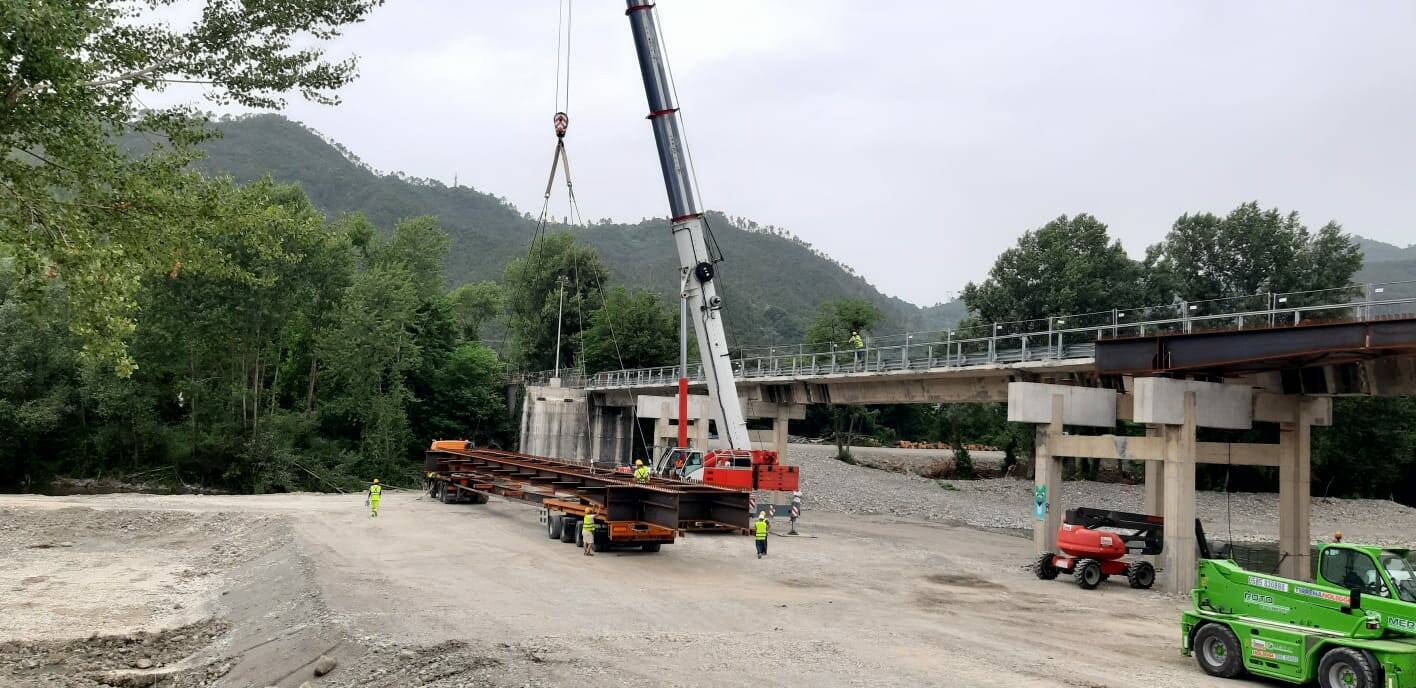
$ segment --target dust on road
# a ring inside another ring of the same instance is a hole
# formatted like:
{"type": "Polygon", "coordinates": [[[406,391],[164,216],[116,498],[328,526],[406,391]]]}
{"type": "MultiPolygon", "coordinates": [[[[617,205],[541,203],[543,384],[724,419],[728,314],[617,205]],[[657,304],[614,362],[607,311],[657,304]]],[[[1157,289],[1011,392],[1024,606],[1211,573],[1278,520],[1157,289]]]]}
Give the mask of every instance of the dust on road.
{"type": "Polygon", "coordinates": [[[75,497],[0,496],[1,589],[18,601],[0,630],[0,686],[160,685],[165,686],[495,686],[958,686],[1178,687],[1255,685],[1208,678],[1178,652],[1177,619],[1184,600],[1110,582],[1090,593],[1064,581],[1040,582],[1026,571],[1031,542],[1010,536],[889,516],[807,515],[800,538],[774,537],[768,558],[756,560],[749,537],[692,535],[658,553],[605,553],[593,558],[546,536],[533,508],[494,500],[488,505],[445,505],[408,492],[388,492],[378,519],[369,519],[360,496],[304,494],[249,497],[112,495],[75,497]],[[316,679],[312,666],[322,654],[336,661],[333,672],[316,679]]]}

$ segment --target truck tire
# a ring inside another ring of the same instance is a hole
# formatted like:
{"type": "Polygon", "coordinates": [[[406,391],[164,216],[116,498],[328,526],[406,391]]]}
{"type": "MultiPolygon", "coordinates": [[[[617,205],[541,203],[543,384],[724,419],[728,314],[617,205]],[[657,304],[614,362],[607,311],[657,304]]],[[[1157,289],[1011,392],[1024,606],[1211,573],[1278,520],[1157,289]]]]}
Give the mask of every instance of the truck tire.
{"type": "Polygon", "coordinates": [[[1054,558],[1054,554],[1049,553],[1041,555],[1034,563],[1033,571],[1037,578],[1043,580],[1055,580],[1059,574],[1059,570],[1053,562],[1054,558]]]}
{"type": "Polygon", "coordinates": [[[559,540],[561,536],[563,525],[563,519],[561,515],[557,514],[550,514],[547,518],[547,535],[548,539],[559,540]]]}
{"type": "Polygon", "coordinates": [[[490,501],[488,495],[476,492],[467,492],[468,501],[473,504],[486,504],[490,501]]]}
{"type": "Polygon", "coordinates": [[[592,548],[593,552],[604,552],[611,549],[611,544],[607,533],[599,530],[593,533],[592,548]]]}
{"type": "Polygon", "coordinates": [[[651,543],[642,545],[642,550],[647,553],[652,553],[659,552],[663,543],[651,543]]]}
{"type": "Polygon", "coordinates": [[[1197,662],[1202,670],[1213,676],[1232,679],[1243,671],[1243,655],[1238,638],[1229,627],[1216,623],[1202,625],[1195,634],[1193,648],[1197,662]]]}
{"type": "Polygon", "coordinates": [[[1321,659],[1318,669],[1318,681],[1320,688],[1378,688],[1381,684],[1381,678],[1377,669],[1378,664],[1368,652],[1347,647],[1336,647],[1327,652],[1321,659]]]}
{"type": "Polygon", "coordinates": [[[562,516],[562,530],[560,538],[563,543],[577,543],[577,534],[580,529],[581,525],[579,521],[568,516],[562,516]]]}
{"type": "Polygon", "coordinates": [[[1128,582],[1133,589],[1150,589],[1153,585],[1155,581],[1155,568],[1148,562],[1143,561],[1130,564],[1127,568],[1126,575],[1128,582]]]}
{"type": "Polygon", "coordinates": [[[1105,579],[1100,562],[1094,559],[1080,559],[1075,565],[1073,576],[1075,581],[1082,589],[1091,590],[1099,586],[1105,579]]]}
{"type": "Polygon", "coordinates": [[[439,498],[442,503],[447,504],[451,504],[457,501],[455,488],[451,490],[449,485],[445,483],[440,487],[439,494],[439,498]]]}

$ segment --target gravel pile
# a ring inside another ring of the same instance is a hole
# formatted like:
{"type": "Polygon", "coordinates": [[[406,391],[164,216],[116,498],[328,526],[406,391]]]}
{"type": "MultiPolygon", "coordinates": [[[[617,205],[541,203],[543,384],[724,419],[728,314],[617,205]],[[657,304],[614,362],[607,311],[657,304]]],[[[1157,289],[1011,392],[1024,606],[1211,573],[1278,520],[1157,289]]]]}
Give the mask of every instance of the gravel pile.
{"type": "MultiPolygon", "coordinates": [[[[787,460],[801,466],[804,509],[864,515],[880,514],[978,527],[1020,531],[1033,529],[1031,481],[1008,478],[976,480],[932,480],[913,475],[851,465],[834,459],[835,447],[793,444],[787,460]]],[[[1314,498],[1312,505],[1312,532],[1314,539],[1327,539],[1333,531],[1342,530],[1347,541],[1401,547],[1416,545],[1416,510],[1390,501],[1375,500],[1314,498]]],[[[1231,527],[1235,542],[1272,542],[1278,538],[1278,495],[1274,493],[1231,493],[1201,492],[1198,496],[1198,513],[1208,532],[1226,537],[1231,527]]],[[[1095,506],[1140,512],[1143,486],[1070,480],[1063,485],[1063,502],[1069,506],[1095,506]]],[[[879,463],[900,462],[900,450],[853,449],[856,458],[879,463]]]]}

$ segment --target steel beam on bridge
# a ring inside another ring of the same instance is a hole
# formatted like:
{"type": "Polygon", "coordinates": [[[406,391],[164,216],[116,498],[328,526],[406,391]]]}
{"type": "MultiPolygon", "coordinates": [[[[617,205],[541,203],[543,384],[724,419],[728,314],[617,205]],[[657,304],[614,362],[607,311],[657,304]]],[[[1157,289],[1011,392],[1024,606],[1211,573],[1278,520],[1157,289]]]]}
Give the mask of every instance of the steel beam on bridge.
{"type": "Polygon", "coordinates": [[[1096,367],[1099,374],[1150,374],[1176,372],[1203,373],[1223,376],[1336,364],[1389,356],[1416,355],[1416,318],[1403,318],[1362,322],[1321,322],[1300,326],[1183,334],[1172,334],[1099,340],[1096,345],[1096,367]]]}

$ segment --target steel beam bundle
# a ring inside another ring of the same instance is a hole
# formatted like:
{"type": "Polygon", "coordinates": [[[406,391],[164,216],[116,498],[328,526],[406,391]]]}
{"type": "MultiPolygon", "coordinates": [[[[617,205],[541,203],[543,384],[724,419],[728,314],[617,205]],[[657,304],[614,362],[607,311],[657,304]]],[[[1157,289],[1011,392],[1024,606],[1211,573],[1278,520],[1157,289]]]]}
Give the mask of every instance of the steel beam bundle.
{"type": "Polygon", "coordinates": [[[548,500],[588,502],[601,510],[606,520],[644,522],[675,530],[746,530],[750,523],[747,492],[654,477],[648,485],[635,483],[631,476],[551,459],[492,449],[438,449],[427,451],[425,470],[439,474],[459,490],[485,494],[493,494],[542,506],[548,500]]]}

